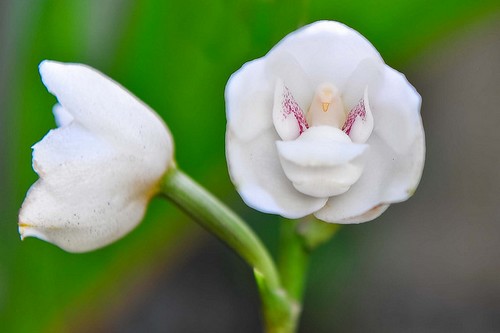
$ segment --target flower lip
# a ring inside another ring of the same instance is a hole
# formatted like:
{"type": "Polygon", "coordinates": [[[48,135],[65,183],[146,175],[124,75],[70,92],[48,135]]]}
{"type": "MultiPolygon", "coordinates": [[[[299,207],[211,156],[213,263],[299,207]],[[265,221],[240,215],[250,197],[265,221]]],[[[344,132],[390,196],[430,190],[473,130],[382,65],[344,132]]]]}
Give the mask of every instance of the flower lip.
{"type": "Polygon", "coordinates": [[[334,166],[346,163],[362,155],[369,146],[362,144],[354,144],[344,132],[336,128],[329,126],[314,126],[309,129],[296,140],[290,141],[277,141],[278,152],[282,158],[292,161],[303,166],[334,166]]]}
{"type": "Polygon", "coordinates": [[[330,126],[316,126],[308,129],[305,133],[295,140],[291,141],[277,141],[278,152],[284,172],[287,177],[298,191],[311,196],[321,198],[335,196],[346,192],[358,180],[362,173],[363,167],[359,160],[366,149],[367,145],[352,143],[348,136],[340,129],[330,126]]]}

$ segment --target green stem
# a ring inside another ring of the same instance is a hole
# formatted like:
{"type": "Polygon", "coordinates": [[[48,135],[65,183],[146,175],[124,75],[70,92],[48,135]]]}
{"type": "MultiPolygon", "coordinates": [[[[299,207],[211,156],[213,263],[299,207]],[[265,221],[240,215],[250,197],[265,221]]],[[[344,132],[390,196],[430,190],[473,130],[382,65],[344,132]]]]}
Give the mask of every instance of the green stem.
{"type": "Polygon", "coordinates": [[[298,220],[282,220],[281,227],[279,254],[279,270],[283,285],[288,294],[296,304],[297,310],[293,318],[292,327],[294,333],[297,329],[302,307],[302,302],[309,263],[309,251],[305,248],[303,240],[297,231],[300,221],[298,220]]]}
{"type": "Polygon", "coordinates": [[[281,229],[279,255],[279,270],[282,280],[283,286],[290,296],[296,301],[301,303],[304,291],[306,277],[309,264],[309,251],[305,248],[303,240],[297,231],[300,221],[296,220],[291,221],[285,220],[281,222],[281,229]]]}
{"type": "Polygon", "coordinates": [[[281,224],[281,229],[279,255],[279,272],[282,279],[283,286],[292,300],[295,302],[297,309],[295,314],[292,319],[292,330],[295,331],[298,327],[307,275],[310,254],[315,248],[329,240],[336,234],[341,226],[318,221],[313,216],[309,216],[300,220],[283,220],[281,224]]]}
{"type": "Polygon", "coordinates": [[[264,246],[247,224],[221,202],[180,170],[172,166],[162,180],[160,191],[161,195],[168,198],[200,224],[223,241],[238,253],[254,270],[256,279],[262,299],[264,316],[268,333],[292,333],[289,327],[294,313],[294,306],[281,285],[279,276],[273,260],[264,246]]]}

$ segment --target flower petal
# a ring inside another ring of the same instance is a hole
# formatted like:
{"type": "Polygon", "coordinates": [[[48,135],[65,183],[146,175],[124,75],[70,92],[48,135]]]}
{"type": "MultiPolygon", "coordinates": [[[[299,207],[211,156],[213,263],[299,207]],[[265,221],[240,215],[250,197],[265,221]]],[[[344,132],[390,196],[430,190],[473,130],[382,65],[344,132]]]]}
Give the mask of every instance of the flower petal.
{"type": "Polygon", "coordinates": [[[358,143],[364,143],[367,141],[371,134],[374,126],[374,122],[370,106],[367,91],[367,87],[365,90],[364,96],[356,106],[352,109],[348,115],[347,119],[342,129],[345,133],[349,135],[353,142],[358,143]]]}
{"type": "Polygon", "coordinates": [[[277,79],[274,97],[273,116],[273,122],[278,135],[284,140],[291,140],[295,139],[307,129],[308,125],[303,111],[295,100],[291,92],[284,84],[282,80],[277,79]]]}
{"type": "Polygon", "coordinates": [[[161,165],[162,169],[172,156],[173,146],[170,134],[164,123],[155,112],[120,85],[93,68],[80,64],[66,64],[45,60],[40,65],[40,71],[43,82],[49,91],[55,95],[63,108],[78,122],[84,127],[96,134],[105,137],[110,141],[126,150],[141,151],[144,156],[152,161],[151,165],[161,165]]]}
{"type": "Polygon", "coordinates": [[[256,60],[245,64],[238,72],[233,74],[229,80],[225,90],[227,125],[232,131],[234,136],[246,141],[252,140],[262,132],[267,130],[273,127],[273,120],[272,116],[273,100],[275,85],[275,80],[270,79],[265,71],[265,63],[261,60],[256,60]]]}
{"type": "Polygon", "coordinates": [[[424,133],[420,114],[421,98],[413,86],[408,82],[403,74],[387,66],[386,66],[381,82],[370,92],[370,103],[375,123],[374,132],[379,136],[393,149],[399,153],[406,153],[415,142],[419,141],[421,145],[421,151],[415,154],[416,160],[418,162],[419,172],[421,174],[424,156],[424,133]]]}
{"type": "Polygon", "coordinates": [[[379,83],[383,78],[386,65],[377,59],[371,58],[366,58],[361,61],[350,76],[342,90],[342,98],[347,110],[352,110],[365,95],[366,89],[370,93],[379,83]]]}
{"type": "Polygon", "coordinates": [[[296,60],[293,55],[283,48],[274,48],[266,57],[266,69],[271,77],[283,81],[283,83],[293,94],[293,96],[300,108],[304,111],[306,111],[310,104],[314,93],[314,87],[311,82],[309,76],[304,71],[300,64],[296,60]]]}
{"type": "Polygon", "coordinates": [[[226,152],[231,178],[241,196],[247,205],[263,212],[277,214],[290,218],[298,218],[312,213],[322,207],[326,202],[327,198],[314,198],[298,192],[284,174],[277,155],[275,141],[279,139],[273,128],[261,134],[252,141],[241,141],[229,127],[226,136],[226,152]]]}
{"type": "Polygon", "coordinates": [[[35,236],[51,242],[68,251],[75,252],[88,251],[106,245],[119,238],[139,223],[144,213],[147,202],[155,190],[155,183],[160,179],[147,173],[142,160],[132,155],[122,153],[103,140],[98,139],[77,123],[72,123],[66,127],[53,130],[40,142],[34,146],[34,168],[41,177],[30,189],[19,215],[21,237],[35,236]]]}
{"type": "MultiPolygon", "coordinates": [[[[370,221],[378,217],[388,209],[390,205],[388,204],[380,204],[376,206],[375,206],[366,212],[360,215],[349,218],[346,218],[342,220],[337,221],[334,223],[343,224],[357,224],[370,221]]],[[[328,202],[325,206],[326,207],[328,206],[328,202]]],[[[321,215],[317,213],[316,213],[315,215],[321,215]]],[[[328,220],[324,220],[322,221],[326,221],[328,220]]]]}
{"type": "MultiPolygon", "coordinates": [[[[381,63],[383,62],[380,55],[372,45],[360,34],[354,30],[338,22],[326,21],[320,21],[304,27],[288,35],[271,50],[268,55],[271,60],[276,54],[280,56],[285,52],[292,56],[309,79],[311,84],[311,98],[315,87],[324,82],[329,82],[336,86],[341,90],[360,62],[364,59],[369,58],[381,63]]],[[[290,86],[287,80],[284,80],[286,85],[290,86]]]]}

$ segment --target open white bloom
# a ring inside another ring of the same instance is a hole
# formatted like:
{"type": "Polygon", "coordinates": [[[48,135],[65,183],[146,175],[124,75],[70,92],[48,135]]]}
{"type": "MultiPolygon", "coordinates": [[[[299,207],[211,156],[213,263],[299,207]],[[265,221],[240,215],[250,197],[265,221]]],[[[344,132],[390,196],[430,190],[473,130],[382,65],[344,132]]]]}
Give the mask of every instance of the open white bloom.
{"type": "Polygon", "coordinates": [[[231,77],[226,88],[227,119],[226,152],[231,177],[244,201],[250,206],[263,212],[274,213],[290,218],[297,218],[312,214],[324,221],[339,223],[359,223],[375,219],[392,203],[403,201],[413,194],[419,182],[423,168],[425,151],[424,134],[420,113],[421,98],[403,75],[386,65],[374,47],[356,31],[338,22],[323,21],[314,23],[288,35],[264,57],[247,63],[231,77]]]}
{"type": "Polygon", "coordinates": [[[55,244],[68,251],[75,252],[89,251],[106,245],[123,236],[140,222],[150,199],[159,189],[159,182],[173,161],[173,144],[169,130],[156,113],[121,86],[96,70],[82,64],[66,64],[44,60],[39,66],[42,80],[48,90],[56,96],[59,103],[53,109],[59,128],[52,130],[39,142],[33,146],[33,167],[40,178],[29,190],[19,215],[19,231],[22,238],[33,236],[55,244]]]}

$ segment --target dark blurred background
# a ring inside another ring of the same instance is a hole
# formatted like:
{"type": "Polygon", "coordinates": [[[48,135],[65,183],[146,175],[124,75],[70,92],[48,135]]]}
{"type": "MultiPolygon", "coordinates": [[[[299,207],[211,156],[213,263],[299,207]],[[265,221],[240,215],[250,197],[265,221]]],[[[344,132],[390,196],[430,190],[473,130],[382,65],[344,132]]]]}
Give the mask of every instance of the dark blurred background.
{"type": "Polygon", "coordinates": [[[500,332],[500,323],[500,97],[500,3],[496,1],[342,1],[197,1],[59,0],[5,0],[0,2],[0,332],[260,332],[258,297],[250,269],[236,255],[165,201],[154,200],[143,223],[133,233],[107,248],[86,254],[71,255],[35,238],[20,242],[17,232],[17,212],[30,185],[37,179],[31,168],[31,146],[55,125],[50,110],[55,101],[40,82],[37,65],[43,59],[86,63],[110,75],[155,109],[167,122],[176,140],[176,156],[180,166],[245,217],[274,253],[276,246],[279,218],[255,212],[242,203],[229,181],[224,158],[225,119],[223,93],[228,77],[245,62],[264,55],[280,38],[304,24],[321,19],[340,20],[361,32],[375,45],[389,65],[405,73],[423,97],[422,115],[427,139],[427,160],[421,184],[413,199],[393,206],[375,222],[343,227],[333,240],[313,253],[300,332],[500,332]]]}

